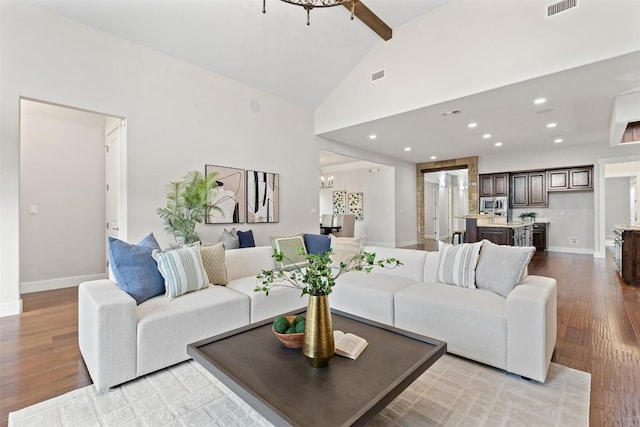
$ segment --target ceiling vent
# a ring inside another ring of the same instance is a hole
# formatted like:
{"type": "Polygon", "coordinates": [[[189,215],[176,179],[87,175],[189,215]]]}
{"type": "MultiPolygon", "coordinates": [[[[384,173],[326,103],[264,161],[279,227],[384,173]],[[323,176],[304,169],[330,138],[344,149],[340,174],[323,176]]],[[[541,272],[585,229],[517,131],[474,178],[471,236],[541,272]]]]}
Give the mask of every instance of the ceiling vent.
{"type": "Polygon", "coordinates": [[[547,18],[576,7],[578,6],[578,0],[562,0],[546,6],[546,16],[547,18]]]}
{"type": "Polygon", "coordinates": [[[375,72],[371,74],[371,82],[374,82],[383,78],[386,76],[386,69],[382,69],[382,70],[375,72]]]}

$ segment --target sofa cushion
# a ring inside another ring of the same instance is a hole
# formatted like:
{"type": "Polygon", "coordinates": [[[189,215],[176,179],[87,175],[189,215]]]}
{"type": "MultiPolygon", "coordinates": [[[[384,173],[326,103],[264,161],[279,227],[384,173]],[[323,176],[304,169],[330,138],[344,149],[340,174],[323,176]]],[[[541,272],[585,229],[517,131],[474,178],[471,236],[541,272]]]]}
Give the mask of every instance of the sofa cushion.
{"type": "Polygon", "coordinates": [[[284,255],[284,258],[282,262],[276,262],[275,269],[290,270],[299,267],[304,267],[306,264],[305,254],[307,253],[302,235],[294,235],[296,236],[282,237],[271,237],[272,246],[276,250],[284,255]]]}
{"type": "Polygon", "coordinates": [[[331,268],[340,268],[340,264],[343,263],[348,264],[351,259],[362,252],[363,248],[363,243],[364,237],[353,238],[349,237],[337,237],[333,235],[330,235],[331,243],[331,248],[333,252],[331,268]]]}
{"type": "Polygon", "coordinates": [[[110,236],[108,240],[109,264],[118,287],[135,299],[136,303],[139,304],[154,296],[161,295],[165,290],[163,277],[158,270],[157,264],[152,255],[153,251],[161,248],[151,232],[136,245],[128,243],[110,236]]]}
{"type": "Polygon", "coordinates": [[[481,289],[486,289],[505,297],[510,293],[513,289],[526,275],[525,271],[535,251],[535,247],[517,247],[501,245],[497,245],[484,239],[476,271],[476,286],[481,289]]]}
{"type": "Polygon", "coordinates": [[[239,241],[239,247],[242,248],[255,247],[255,242],[252,230],[247,230],[249,231],[238,231],[237,233],[239,241]]]}
{"type": "Polygon", "coordinates": [[[222,232],[219,241],[222,242],[227,250],[234,249],[238,249],[240,246],[239,238],[237,232],[235,228],[228,230],[225,228],[222,232]]]}
{"type": "Polygon", "coordinates": [[[374,267],[373,272],[401,277],[418,281],[422,281],[426,252],[421,250],[405,249],[394,248],[375,246],[365,246],[363,252],[376,253],[376,260],[391,258],[399,260],[403,264],[393,268],[388,268],[374,267]]]}
{"type": "Polygon", "coordinates": [[[217,244],[204,246],[200,246],[200,251],[203,265],[210,284],[225,285],[228,283],[225,261],[225,250],[223,242],[217,244]]]}
{"type": "Polygon", "coordinates": [[[303,236],[304,241],[307,252],[311,254],[318,254],[329,251],[331,248],[331,240],[329,236],[320,234],[311,234],[305,233],[303,236]]]}
{"type": "Polygon", "coordinates": [[[440,247],[440,255],[437,276],[437,282],[468,288],[475,288],[475,272],[482,243],[481,241],[476,243],[468,243],[456,245],[444,244],[440,247]]]}
{"type": "Polygon", "coordinates": [[[329,297],[330,307],[389,325],[394,325],[394,294],[403,289],[415,285],[418,281],[406,278],[384,274],[376,271],[369,273],[358,271],[352,271],[339,276],[329,297]]]}
{"type": "Polygon", "coordinates": [[[209,287],[209,281],[203,265],[200,253],[200,244],[196,244],[165,252],[154,250],[152,254],[158,264],[158,268],[165,281],[165,297],[169,300],[174,299],[181,295],[209,287]]]}
{"type": "Polygon", "coordinates": [[[493,292],[480,289],[470,289],[438,283],[421,283],[399,291],[395,295],[394,301],[395,317],[395,327],[410,331],[447,342],[447,350],[452,353],[503,369],[506,369],[507,335],[506,300],[493,292]]]}
{"type": "Polygon", "coordinates": [[[250,301],[250,320],[252,323],[280,315],[288,312],[306,307],[308,302],[308,296],[302,296],[301,290],[283,286],[277,286],[271,289],[268,296],[263,292],[255,292],[257,281],[256,276],[249,276],[236,279],[229,282],[227,287],[239,293],[246,295],[250,301]]]}
{"type": "Polygon", "coordinates": [[[274,265],[273,254],[273,248],[270,246],[261,246],[252,248],[244,248],[240,250],[225,251],[225,261],[227,272],[227,278],[229,282],[238,278],[252,276],[255,280],[255,276],[264,270],[268,270],[273,269],[274,265]]]}
{"type": "Polygon", "coordinates": [[[206,289],[184,295],[172,301],[168,301],[162,297],[153,298],[138,306],[137,311],[138,318],[137,333],[137,377],[180,362],[189,358],[186,352],[188,344],[249,324],[249,300],[246,296],[222,286],[212,286],[206,289]]]}

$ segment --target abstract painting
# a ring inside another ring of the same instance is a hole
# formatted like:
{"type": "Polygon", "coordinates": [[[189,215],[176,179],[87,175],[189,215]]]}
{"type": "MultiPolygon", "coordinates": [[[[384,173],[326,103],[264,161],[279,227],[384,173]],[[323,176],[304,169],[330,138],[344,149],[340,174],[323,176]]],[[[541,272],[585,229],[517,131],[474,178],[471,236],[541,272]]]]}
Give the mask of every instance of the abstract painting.
{"type": "Polygon", "coordinates": [[[205,175],[216,174],[216,180],[219,186],[211,191],[211,203],[223,211],[211,210],[210,214],[206,219],[207,224],[245,223],[245,196],[246,192],[245,183],[245,170],[241,169],[212,165],[205,165],[205,175]]]}
{"type": "Polygon", "coordinates": [[[348,213],[355,215],[355,220],[363,220],[363,195],[362,191],[357,193],[348,193],[348,213]]]}
{"type": "Polygon", "coordinates": [[[333,191],[333,215],[340,214],[346,214],[346,205],[347,191],[333,191]]]}
{"type": "Polygon", "coordinates": [[[246,171],[247,183],[247,223],[274,223],[279,221],[279,175],[275,173],[263,172],[248,170],[246,171]]]}

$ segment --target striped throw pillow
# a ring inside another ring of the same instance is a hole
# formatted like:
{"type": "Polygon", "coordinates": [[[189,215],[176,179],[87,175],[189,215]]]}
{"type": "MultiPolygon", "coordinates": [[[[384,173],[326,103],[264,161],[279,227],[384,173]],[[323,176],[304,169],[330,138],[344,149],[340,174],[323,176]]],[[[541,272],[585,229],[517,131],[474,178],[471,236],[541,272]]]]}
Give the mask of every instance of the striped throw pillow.
{"type": "Polygon", "coordinates": [[[159,270],[165,281],[165,298],[171,300],[186,293],[210,287],[208,278],[202,262],[199,244],[193,245],[165,252],[157,250],[153,251],[153,257],[157,262],[159,270]]]}
{"type": "Polygon", "coordinates": [[[466,288],[476,288],[475,279],[476,268],[482,243],[481,241],[476,243],[468,243],[456,245],[444,244],[440,247],[440,255],[437,276],[437,281],[439,282],[466,288]]]}

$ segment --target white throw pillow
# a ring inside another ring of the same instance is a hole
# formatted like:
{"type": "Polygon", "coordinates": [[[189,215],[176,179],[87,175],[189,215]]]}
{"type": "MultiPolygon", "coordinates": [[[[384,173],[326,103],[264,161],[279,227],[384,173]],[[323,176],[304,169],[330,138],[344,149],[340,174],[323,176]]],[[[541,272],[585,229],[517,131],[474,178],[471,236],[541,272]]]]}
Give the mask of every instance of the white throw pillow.
{"type": "Polygon", "coordinates": [[[475,281],[476,268],[482,243],[481,241],[476,243],[468,243],[456,245],[444,244],[440,247],[440,256],[436,278],[438,282],[472,289],[476,288],[475,281]]]}
{"type": "Polygon", "coordinates": [[[294,235],[296,236],[282,237],[271,237],[272,246],[279,252],[283,253],[284,257],[283,261],[280,263],[276,262],[276,269],[287,270],[292,270],[296,268],[302,268],[306,266],[306,260],[305,256],[307,252],[304,242],[303,235],[294,235]]]}
{"type": "Polygon", "coordinates": [[[337,237],[332,234],[330,235],[331,243],[331,248],[333,252],[332,257],[332,262],[331,267],[339,269],[342,262],[347,263],[354,257],[361,254],[363,249],[363,242],[366,236],[361,236],[357,238],[345,237],[337,237]]]}
{"type": "Polygon", "coordinates": [[[487,240],[484,240],[476,272],[476,284],[477,288],[489,290],[506,298],[507,296],[515,287],[527,274],[527,267],[535,251],[535,247],[517,247],[501,245],[497,245],[487,240]]]}
{"type": "Polygon", "coordinates": [[[165,252],[158,250],[154,250],[152,254],[153,258],[157,261],[158,269],[165,280],[165,296],[168,301],[186,293],[206,288],[210,286],[208,278],[202,262],[200,251],[200,246],[197,242],[196,244],[165,252]]]}

